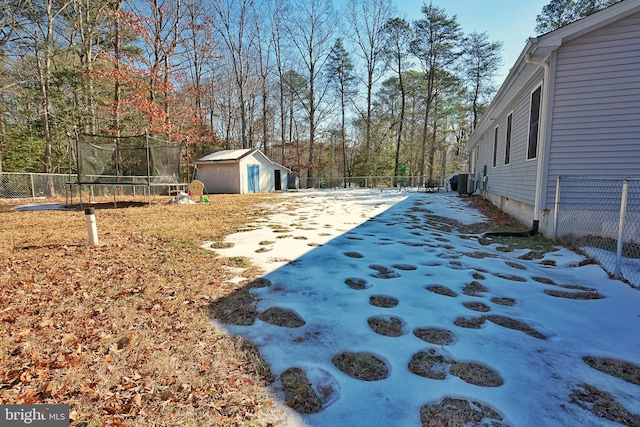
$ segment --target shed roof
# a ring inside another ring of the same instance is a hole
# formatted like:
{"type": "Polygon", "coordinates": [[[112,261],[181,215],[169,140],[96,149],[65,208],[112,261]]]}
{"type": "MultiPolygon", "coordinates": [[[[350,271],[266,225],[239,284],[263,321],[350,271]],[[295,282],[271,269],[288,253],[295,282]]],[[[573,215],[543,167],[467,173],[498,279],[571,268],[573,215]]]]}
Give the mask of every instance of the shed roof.
{"type": "Polygon", "coordinates": [[[523,50],[477,126],[466,146],[468,152],[479,142],[481,136],[492,126],[492,122],[499,113],[507,106],[520,90],[535,74],[540,66],[528,63],[527,59],[539,62],[549,62],[551,54],[564,44],[586,34],[634,14],[640,12],[640,0],[625,0],[550,32],[528,40],[523,50]]]}
{"type": "Polygon", "coordinates": [[[237,149],[233,150],[224,150],[213,152],[193,161],[194,164],[230,163],[237,163],[242,159],[253,154],[260,156],[277,169],[282,169],[290,172],[290,169],[274,162],[258,149],[237,149]]]}
{"type": "Polygon", "coordinates": [[[194,160],[194,163],[204,163],[226,161],[238,161],[243,158],[258,150],[254,149],[237,149],[235,150],[227,150],[217,151],[206,155],[198,159],[194,160]]]}

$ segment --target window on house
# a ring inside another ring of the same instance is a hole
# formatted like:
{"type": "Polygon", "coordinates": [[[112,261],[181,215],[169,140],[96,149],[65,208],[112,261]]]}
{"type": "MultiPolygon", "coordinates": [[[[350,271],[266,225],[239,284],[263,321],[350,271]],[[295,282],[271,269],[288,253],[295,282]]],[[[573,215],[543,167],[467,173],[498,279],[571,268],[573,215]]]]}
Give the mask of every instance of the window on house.
{"type": "Polygon", "coordinates": [[[496,127],[494,131],[494,135],[493,154],[493,167],[496,167],[497,163],[498,140],[499,127],[496,127]]]}
{"type": "Polygon", "coordinates": [[[504,160],[504,164],[509,164],[510,162],[511,139],[512,129],[513,115],[512,113],[507,116],[506,128],[505,149],[504,160]]]}
{"type": "Polygon", "coordinates": [[[539,130],[540,111],[541,103],[541,85],[531,94],[531,104],[529,128],[529,135],[528,144],[527,159],[533,159],[537,157],[538,136],[539,130]]]}

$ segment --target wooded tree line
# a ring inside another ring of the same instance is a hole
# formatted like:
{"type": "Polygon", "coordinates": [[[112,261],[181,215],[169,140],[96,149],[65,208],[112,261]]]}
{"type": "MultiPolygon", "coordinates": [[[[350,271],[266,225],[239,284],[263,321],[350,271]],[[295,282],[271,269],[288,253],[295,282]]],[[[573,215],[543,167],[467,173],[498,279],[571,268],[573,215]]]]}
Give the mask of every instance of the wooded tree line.
{"type": "Polygon", "coordinates": [[[457,169],[464,143],[495,90],[493,78],[501,63],[501,42],[490,41],[486,33],[465,34],[456,19],[439,6],[424,3],[421,16],[411,23],[399,17],[391,0],[345,0],[336,8],[330,0],[4,0],[0,6],[0,171],[67,172],[68,143],[73,137],[73,130],[93,134],[132,135],[147,131],[160,138],[189,141],[190,159],[217,149],[258,148],[275,161],[311,179],[319,175],[348,176],[436,176],[457,169]]]}

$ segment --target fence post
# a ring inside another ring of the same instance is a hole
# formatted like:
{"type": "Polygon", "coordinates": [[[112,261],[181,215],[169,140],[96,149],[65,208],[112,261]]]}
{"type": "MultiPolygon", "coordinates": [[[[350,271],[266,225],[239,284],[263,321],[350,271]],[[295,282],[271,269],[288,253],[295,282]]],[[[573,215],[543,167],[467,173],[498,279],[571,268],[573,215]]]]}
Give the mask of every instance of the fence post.
{"type": "Polygon", "coordinates": [[[561,176],[557,176],[556,183],[556,189],[555,202],[554,213],[553,232],[552,239],[555,239],[557,236],[558,218],[559,208],[560,194],[561,176]]]}
{"type": "Polygon", "coordinates": [[[30,173],[30,179],[31,195],[32,199],[36,200],[35,199],[35,188],[34,184],[33,173],[30,173]]]}
{"type": "Polygon", "coordinates": [[[620,212],[618,232],[617,248],[615,269],[614,276],[615,280],[620,278],[621,262],[623,251],[623,234],[627,205],[628,184],[628,180],[626,178],[623,182],[620,212]]]}

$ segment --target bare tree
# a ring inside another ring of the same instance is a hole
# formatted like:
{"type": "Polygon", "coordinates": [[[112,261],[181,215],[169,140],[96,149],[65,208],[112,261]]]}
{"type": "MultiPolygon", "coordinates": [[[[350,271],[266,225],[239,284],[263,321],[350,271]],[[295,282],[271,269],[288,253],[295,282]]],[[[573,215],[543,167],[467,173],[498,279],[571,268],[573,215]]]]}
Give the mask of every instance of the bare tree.
{"type": "MultiPolygon", "coordinates": [[[[374,86],[383,75],[385,70],[382,54],[385,37],[384,27],[393,14],[393,6],[390,0],[349,0],[347,7],[347,18],[357,48],[356,53],[364,63],[366,71],[363,81],[366,88],[365,137],[366,160],[365,173],[367,177],[371,174],[371,161],[372,101],[374,86]]],[[[364,185],[368,187],[368,177],[364,185]]]]}
{"type": "MultiPolygon", "coordinates": [[[[212,33],[211,8],[204,0],[186,0],[185,5],[185,29],[182,43],[183,47],[182,54],[185,59],[189,83],[186,92],[190,99],[187,105],[193,105],[198,129],[194,135],[197,143],[203,143],[212,133],[213,125],[209,123],[209,129],[206,129],[207,118],[212,119],[213,113],[210,107],[216,101],[208,99],[211,94],[211,71],[215,66],[215,43],[212,33]]],[[[210,138],[207,142],[213,142],[210,138]]]]}
{"type": "Polygon", "coordinates": [[[53,139],[51,121],[50,89],[53,65],[53,58],[55,50],[55,24],[59,16],[68,6],[69,2],[58,3],[53,0],[43,0],[39,1],[30,1],[24,4],[25,9],[21,10],[25,19],[25,24],[22,28],[24,46],[35,58],[37,81],[39,87],[45,149],[43,158],[44,172],[48,173],[52,172],[52,151],[53,139]]]}
{"type": "Polygon", "coordinates": [[[303,104],[308,117],[309,133],[308,182],[313,182],[313,168],[315,167],[314,148],[316,133],[319,123],[321,103],[327,89],[327,84],[322,75],[324,66],[328,59],[333,34],[335,27],[336,19],[331,0],[301,0],[294,5],[288,24],[288,30],[292,38],[292,42],[299,53],[304,67],[307,84],[306,94],[300,94],[304,100],[303,104]]]}
{"type": "Polygon", "coordinates": [[[271,38],[275,60],[275,69],[277,74],[278,86],[278,97],[280,129],[280,161],[285,164],[285,143],[287,140],[287,115],[288,111],[286,101],[286,95],[287,91],[285,79],[285,74],[287,67],[287,60],[285,40],[284,34],[286,29],[283,17],[288,15],[288,6],[286,2],[269,2],[269,16],[271,16],[270,26],[271,38]]]}
{"type": "Polygon", "coordinates": [[[249,148],[249,137],[248,132],[249,120],[247,92],[249,82],[251,62],[251,53],[254,37],[250,23],[250,15],[254,0],[212,0],[213,10],[215,14],[214,26],[225,46],[231,64],[234,82],[237,93],[240,122],[240,137],[242,144],[242,148],[249,148]]]}
{"type": "Polygon", "coordinates": [[[69,41],[78,58],[80,65],[80,72],[76,76],[80,83],[80,87],[75,96],[77,100],[77,107],[80,113],[77,124],[86,132],[97,133],[98,129],[98,118],[97,113],[98,105],[95,82],[95,63],[101,50],[103,41],[109,29],[108,25],[109,3],[95,0],[78,0],[71,3],[65,14],[65,18],[70,30],[69,41]]]}
{"type": "Polygon", "coordinates": [[[254,28],[256,39],[256,54],[257,60],[255,65],[258,81],[258,88],[260,93],[261,107],[261,146],[264,153],[268,156],[269,124],[268,114],[269,112],[268,99],[269,101],[268,78],[272,71],[273,66],[272,61],[273,50],[271,45],[273,38],[269,37],[267,28],[268,23],[266,19],[268,15],[266,5],[264,10],[254,9],[253,18],[254,28]]]}

